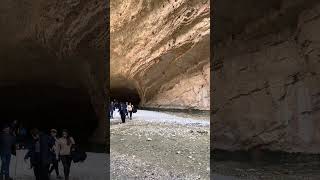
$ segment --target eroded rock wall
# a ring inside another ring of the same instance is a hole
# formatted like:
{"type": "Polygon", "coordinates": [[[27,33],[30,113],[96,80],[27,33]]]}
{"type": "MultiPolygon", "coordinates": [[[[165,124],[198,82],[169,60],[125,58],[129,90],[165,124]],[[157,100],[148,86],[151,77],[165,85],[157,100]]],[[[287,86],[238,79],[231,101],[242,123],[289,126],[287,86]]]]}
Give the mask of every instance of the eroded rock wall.
{"type": "MultiPolygon", "coordinates": [[[[215,56],[212,75],[214,83],[213,98],[213,112],[212,121],[214,144],[215,148],[227,150],[246,150],[257,147],[264,149],[294,152],[319,153],[320,145],[320,110],[319,96],[320,90],[320,78],[319,74],[320,66],[319,56],[320,24],[320,4],[318,3],[312,8],[296,11],[297,15],[289,15],[292,22],[296,22],[294,26],[284,26],[279,32],[270,32],[257,36],[257,33],[245,33],[215,45],[215,56]]],[[[268,18],[265,17],[248,25],[247,30],[258,28],[261,23],[267,26],[268,18]]],[[[281,10],[284,14],[293,12],[281,10]]],[[[275,22],[278,18],[269,22],[275,22]]]]}
{"type": "Polygon", "coordinates": [[[0,85],[4,87],[8,85],[19,86],[19,84],[47,84],[56,85],[62,88],[75,88],[85,92],[90,95],[91,102],[99,120],[99,128],[95,139],[101,143],[105,142],[106,121],[105,102],[105,88],[104,75],[105,65],[103,60],[105,52],[104,48],[106,43],[105,38],[108,33],[108,29],[104,19],[104,15],[107,7],[104,1],[58,0],[50,1],[46,0],[24,1],[14,0],[5,0],[0,2],[0,85]]]}
{"type": "Polygon", "coordinates": [[[127,88],[136,89],[141,99],[140,105],[145,107],[168,108],[174,108],[184,109],[189,108],[209,110],[209,69],[210,45],[209,41],[210,27],[210,15],[209,1],[205,0],[201,1],[197,0],[144,0],[134,1],[130,0],[120,1],[112,0],[110,8],[111,14],[111,29],[110,34],[111,48],[111,89],[115,89],[127,86],[127,88]]]}

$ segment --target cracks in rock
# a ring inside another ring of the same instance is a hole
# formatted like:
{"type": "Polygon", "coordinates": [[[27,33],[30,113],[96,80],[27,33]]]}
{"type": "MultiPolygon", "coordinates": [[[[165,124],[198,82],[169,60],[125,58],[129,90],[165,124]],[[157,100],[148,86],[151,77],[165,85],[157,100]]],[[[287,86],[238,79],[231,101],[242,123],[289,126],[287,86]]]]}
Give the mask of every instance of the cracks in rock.
{"type": "Polygon", "coordinates": [[[244,96],[249,96],[255,93],[260,92],[268,88],[269,88],[269,84],[266,80],[264,87],[260,88],[256,88],[246,93],[242,93],[237,95],[230,98],[229,97],[229,101],[235,101],[233,100],[238,99],[244,96]]]}
{"type": "Polygon", "coordinates": [[[242,72],[247,71],[249,67],[247,66],[241,68],[240,67],[239,72],[242,72]]]}
{"type": "Polygon", "coordinates": [[[215,60],[212,67],[213,71],[217,71],[223,68],[224,66],[224,64],[222,60],[215,60]]]}
{"type": "Polygon", "coordinates": [[[284,84],[284,93],[278,100],[278,101],[282,101],[287,97],[289,85],[290,86],[294,85],[301,80],[303,79],[298,77],[302,74],[299,72],[297,72],[293,74],[288,76],[290,78],[292,78],[292,81],[288,83],[284,84]]]}
{"type": "Polygon", "coordinates": [[[318,14],[314,16],[313,17],[303,21],[303,23],[307,24],[308,23],[312,21],[316,20],[320,18],[320,14],[318,14]]]}
{"type": "Polygon", "coordinates": [[[287,128],[289,126],[286,124],[281,124],[279,125],[278,125],[272,128],[268,129],[264,129],[260,132],[255,135],[252,136],[252,138],[255,138],[262,135],[263,134],[264,134],[276,131],[277,130],[279,130],[287,128]]]}

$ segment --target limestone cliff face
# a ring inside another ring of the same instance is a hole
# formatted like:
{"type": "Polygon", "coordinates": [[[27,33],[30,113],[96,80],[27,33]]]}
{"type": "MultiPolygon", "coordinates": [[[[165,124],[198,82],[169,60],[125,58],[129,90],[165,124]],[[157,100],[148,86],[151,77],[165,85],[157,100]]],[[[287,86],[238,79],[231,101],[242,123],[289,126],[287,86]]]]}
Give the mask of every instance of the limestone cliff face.
{"type": "Polygon", "coordinates": [[[313,1],[296,1],[287,5],[284,0],[278,10],[273,11],[269,16],[265,16],[246,24],[244,31],[231,37],[218,42],[215,47],[215,56],[212,75],[214,80],[213,118],[212,122],[214,143],[215,148],[230,150],[244,150],[257,147],[265,149],[293,152],[319,153],[320,145],[320,102],[320,78],[319,74],[320,66],[319,56],[320,24],[320,4],[313,1]],[[283,28],[272,27],[264,28],[276,24],[283,28]],[[296,23],[286,24],[290,21],[296,23]]]}
{"type": "Polygon", "coordinates": [[[125,87],[137,90],[141,99],[141,105],[146,107],[169,108],[177,108],[209,109],[209,56],[210,12],[209,1],[205,0],[140,0],[136,1],[130,0],[120,1],[112,0],[110,5],[111,17],[110,37],[111,49],[111,89],[125,87]]]}

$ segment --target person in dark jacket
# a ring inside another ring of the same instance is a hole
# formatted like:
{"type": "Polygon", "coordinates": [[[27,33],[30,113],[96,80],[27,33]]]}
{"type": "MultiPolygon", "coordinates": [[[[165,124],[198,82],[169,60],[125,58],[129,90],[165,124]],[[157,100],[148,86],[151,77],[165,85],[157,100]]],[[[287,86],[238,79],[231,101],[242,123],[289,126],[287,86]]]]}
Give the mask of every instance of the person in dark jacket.
{"type": "Polygon", "coordinates": [[[17,135],[18,129],[18,122],[19,121],[15,120],[11,123],[10,128],[10,133],[15,136],[17,135]]]}
{"type": "Polygon", "coordinates": [[[113,118],[114,104],[114,103],[115,102],[111,101],[109,109],[110,113],[110,118],[113,118]]]}
{"type": "Polygon", "coordinates": [[[113,103],[114,101],[113,111],[115,111],[117,107],[117,102],[114,98],[114,100],[113,103]]]}
{"type": "Polygon", "coordinates": [[[10,126],[6,125],[5,125],[2,130],[2,132],[0,136],[0,147],[1,165],[1,177],[0,179],[10,180],[12,179],[9,175],[10,162],[11,160],[12,147],[15,146],[15,141],[16,141],[14,136],[10,134],[10,126]]]}
{"type": "Polygon", "coordinates": [[[121,102],[120,103],[119,108],[119,112],[121,117],[122,123],[125,123],[126,113],[127,110],[126,107],[125,103],[121,102]]]}
{"type": "Polygon", "coordinates": [[[27,136],[27,130],[23,125],[21,122],[19,125],[18,131],[17,129],[16,139],[18,146],[20,149],[24,149],[26,144],[27,136]]]}
{"type": "Polygon", "coordinates": [[[50,163],[52,160],[52,154],[50,150],[53,146],[52,142],[50,142],[49,137],[48,135],[42,133],[37,129],[31,129],[31,134],[33,138],[33,140],[32,144],[24,158],[25,160],[30,159],[31,168],[33,168],[35,177],[36,177],[36,180],[49,180],[49,167],[50,163]]]}

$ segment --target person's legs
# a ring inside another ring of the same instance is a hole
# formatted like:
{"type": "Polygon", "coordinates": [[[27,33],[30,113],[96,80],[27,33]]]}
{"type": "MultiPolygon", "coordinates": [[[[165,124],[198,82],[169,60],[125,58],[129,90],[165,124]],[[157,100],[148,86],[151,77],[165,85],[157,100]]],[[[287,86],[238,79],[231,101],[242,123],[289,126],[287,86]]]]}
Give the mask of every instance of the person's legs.
{"type": "Polygon", "coordinates": [[[112,119],[113,117],[113,108],[110,112],[110,115],[112,119]]]}
{"type": "Polygon", "coordinates": [[[1,174],[0,172],[1,176],[3,176],[5,172],[5,168],[6,158],[4,154],[2,154],[0,155],[1,157],[1,174]]]}
{"type": "Polygon", "coordinates": [[[71,165],[72,159],[71,155],[69,156],[67,156],[67,163],[68,177],[69,177],[71,165]]]}
{"type": "Polygon", "coordinates": [[[64,156],[66,155],[62,156],[61,155],[61,160],[63,165],[65,180],[68,180],[69,178],[70,169],[71,163],[71,157],[69,156],[64,156]]]}
{"type": "Polygon", "coordinates": [[[41,179],[40,175],[41,171],[39,167],[39,164],[35,164],[37,165],[33,165],[34,177],[35,175],[36,180],[41,180],[41,179]]]}
{"type": "Polygon", "coordinates": [[[125,123],[125,114],[123,113],[121,113],[121,117],[122,123],[125,123]]]}
{"type": "Polygon", "coordinates": [[[54,164],[55,163],[50,164],[51,166],[49,168],[49,174],[51,174],[54,169],[55,169],[54,164]]]}
{"type": "Polygon", "coordinates": [[[5,166],[6,170],[5,177],[8,178],[9,176],[10,164],[11,158],[11,154],[10,153],[5,156],[7,156],[6,159],[6,163],[5,165],[6,167],[5,166]]]}
{"type": "Polygon", "coordinates": [[[1,176],[5,176],[7,179],[9,176],[9,171],[10,165],[11,155],[10,153],[8,154],[1,154],[1,176]]]}
{"type": "Polygon", "coordinates": [[[56,174],[58,178],[60,177],[59,170],[59,162],[60,161],[56,160],[54,162],[54,167],[56,174]]]}
{"type": "Polygon", "coordinates": [[[49,172],[48,174],[49,168],[49,164],[42,164],[40,167],[40,176],[41,180],[49,180],[49,172]]]}
{"type": "Polygon", "coordinates": [[[50,175],[53,171],[54,169],[58,178],[59,177],[60,177],[58,165],[58,161],[56,160],[55,159],[51,165],[50,170],[49,168],[49,173],[50,175]]]}
{"type": "Polygon", "coordinates": [[[132,111],[128,112],[130,113],[130,120],[132,120],[132,111]]]}

